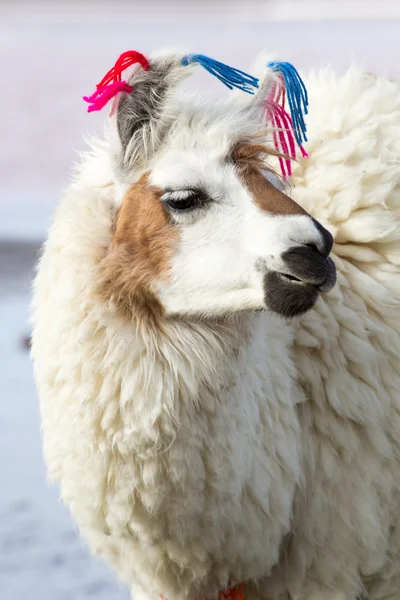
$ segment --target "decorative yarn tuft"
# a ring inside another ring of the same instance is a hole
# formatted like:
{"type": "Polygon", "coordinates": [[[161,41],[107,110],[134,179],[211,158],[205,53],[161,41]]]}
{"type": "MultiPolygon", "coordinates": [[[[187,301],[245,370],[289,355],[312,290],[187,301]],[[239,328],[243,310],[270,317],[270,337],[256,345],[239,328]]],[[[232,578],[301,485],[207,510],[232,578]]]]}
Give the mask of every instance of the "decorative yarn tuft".
{"type": "Polygon", "coordinates": [[[241,90],[250,94],[254,94],[254,91],[258,86],[259,79],[241,70],[232,67],[201,54],[189,54],[182,59],[181,64],[184,66],[194,63],[198,63],[211,74],[221,81],[223,83],[230,89],[236,88],[241,90]]]}
{"type": "Polygon", "coordinates": [[[305,120],[304,115],[308,114],[308,96],[306,87],[298,72],[293,65],[287,62],[275,62],[268,63],[269,67],[281,76],[285,90],[289,106],[293,129],[296,139],[298,145],[301,146],[304,141],[307,141],[305,120]]]}
{"type": "Polygon", "coordinates": [[[83,100],[89,103],[88,112],[99,111],[113,98],[120,92],[131,93],[133,88],[127,84],[127,82],[122,80],[122,72],[134,64],[140,64],[144,70],[148,70],[150,67],[148,60],[144,55],[136,51],[126,51],[118,58],[115,64],[106,74],[96,87],[96,91],[90,96],[84,96],[83,100]]]}
{"type": "Polygon", "coordinates": [[[288,158],[278,157],[283,178],[291,176],[292,172],[291,160],[297,158],[296,141],[303,157],[307,157],[307,153],[302,145],[303,141],[307,141],[305,120],[304,115],[308,113],[308,97],[305,85],[297,71],[289,62],[272,62],[267,65],[279,74],[279,79],[275,84],[266,102],[266,113],[268,121],[274,126],[273,137],[276,150],[288,158]],[[285,101],[287,97],[290,113],[285,110],[285,101]]]}

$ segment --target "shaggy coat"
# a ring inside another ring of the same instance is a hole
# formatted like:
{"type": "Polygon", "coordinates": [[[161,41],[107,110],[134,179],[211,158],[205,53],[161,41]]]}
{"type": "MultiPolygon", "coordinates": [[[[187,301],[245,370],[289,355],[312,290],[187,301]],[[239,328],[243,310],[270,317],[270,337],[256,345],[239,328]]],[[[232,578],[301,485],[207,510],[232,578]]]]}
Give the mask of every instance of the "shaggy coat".
{"type": "MultiPolygon", "coordinates": [[[[212,597],[229,586],[243,583],[244,600],[398,600],[400,594],[400,238],[400,87],[397,82],[372,78],[354,68],[340,78],[327,69],[306,78],[310,99],[308,158],[298,162],[291,181],[291,197],[333,234],[337,285],[308,312],[291,320],[262,308],[255,291],[232,298],[212,285],[232,286],[228,277],[244,276],[241,226],[254,206],[236,220],[237,207],[222,215],[225,197],[243,197],[243,169],[230,180],[206,161],[257,132],[255,115],[245,114],[243,97],[206,108],[188,103],[175,115],[170,107],[143,154],[131,140],[145,137],[121,121],[87,156],[55,215],[35,280],[33,354],[41,405],[45,459],[51,481],[59,483],[62,496],[92,552],[102,557],[130,587],[135,599],[157,600],[160,593],[169,600],[212,597]],[[170,179],[189,180],[197,166],[223,199],[210,220],[179,223],[176,228],[159,208],[170,179]],[[168,119],[174,122],[171,141],[165,143],[168,119]],[[180,167],[201,146],[192,166],[180,167]],[[203,263],[195,262],[201,237],[203,263]],[[238,242],[228,245],[231,225],[238,242]]],[[[273,217],[281,223],[307,223],[300,208],[295,215],[273,217]]],[[[256,225],[251,234],[258,240],[256,225]]]]}

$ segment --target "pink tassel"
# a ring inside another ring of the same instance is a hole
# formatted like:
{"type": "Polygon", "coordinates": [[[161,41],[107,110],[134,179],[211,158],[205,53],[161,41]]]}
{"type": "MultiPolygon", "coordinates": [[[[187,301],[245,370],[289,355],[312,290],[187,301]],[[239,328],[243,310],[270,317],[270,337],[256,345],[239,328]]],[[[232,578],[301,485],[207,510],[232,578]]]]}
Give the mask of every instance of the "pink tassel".
{"type": "Polygon", "coordinates": [[[300,146],[301,154],[302,152],[302,157],[308,157],[308,153],[306,151],[303,146],[300,146]]]}
{"type": "Polygon", "coordinates": [[[268,120],[271,122],[274,128],[273,135],[274,145],[277,151],[291,158],[289,159],[283,159],[279,156],[279,161],[283,178],[284,177],[291,176],[292,172],[291,160],[296,158],[296,150],[295,141],[293,133],[291,119],[289,115],[282,106],[272,101],[267,103],[266,109],[268,120]]]}
{"type": "MultiPolygon", "coordinates": [[[[284,107],[285,103],[285,89],[283,80],[280,76],[280,82],[274,86],[265,105],[266,108],[267,120],[271,122],[274,128],[273,135],[274,146],[277,151],[284,154],[290,158],[284,159],[279,156],[279,160],[282,176],[285,178],[292,175],[291,159],[295,160],[297,156],[295,139],[292,120],[290,116],[284,107]]],[[[299,146],[303,158],[308,156],[303,146],[299,146]]]]}
{"type": "Polygon", "coordinates": [[[99,111],[113,98],[120,92],[125,92],[130,93],[133,89],[131,86],[127,85],[125,81],[116,81],[110,84],[100,87],[89,97],[85,96],[82,99],[92,105],[88,107],[88,112],[99,111]]]}

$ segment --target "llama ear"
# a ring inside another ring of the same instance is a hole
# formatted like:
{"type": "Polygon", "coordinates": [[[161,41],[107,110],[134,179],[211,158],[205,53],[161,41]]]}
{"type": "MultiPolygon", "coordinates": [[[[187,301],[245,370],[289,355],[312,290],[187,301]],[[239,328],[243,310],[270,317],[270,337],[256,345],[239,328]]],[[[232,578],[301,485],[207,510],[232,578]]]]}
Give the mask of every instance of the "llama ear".
{"type": "Polygon", "coordinates": [[[258,64],[264,64],[263,74],[259,79],[259,85],[250,106],[261,111],[270,122],[272,116],[278,128],[281,121],[284,128],[288,126],[292,130],[298,146],[307,140],[305,118],[308,112],[308,96],[306,87],[296,68],[288,62],[272,61],[265,62],[265,57],[258,58],[258,64]],[[287,102],[287,112],[284,106],[287,102]]]}
{"type": "Polygon", "coordinates": [[[271,54],[261,53],[253,63],[250,72],[257,78],[258,86],[253,95],[241,94],[235,94],[236,98],[236,101],[249,109],[254,111],[258,117],[265,118],[265,103],[271,95],[274,89],[279,83],[279,74],[267,65],[272,63],[273,56],[271,54]]]}
{"type": "Polygon", "coordinates": [[[280,156],[279,160],[283,177],[290,176],[292,172],[290,159],[297,159],[297,145],[303,157],[307,155],[302,143],[307,142],[305,116],[308,111],[308,94],[304,83],[296,69],[290,63],[267,60],[265,56],[260,56],[255,71],[259,70],[259,64],[264,68],[258,79],[258,89],[244,110],[252,111],[256,120],[270,127],[275,149],[280,156]],[[287,101],[288,110],[284,107],[287,101]]]}
{"type": "MultiPolygon", "coordinates": [[[[114,129],[117,134],[118,149],[117,156],[120,168],[126,171],[143,164],[159,147],[166,135],[174,119],[174,115],[169,101],[176,86],[181,80],[188,76],[195,65],[199,65],[231,89],[237,89],[252,94],[259,83],[257,78],[242,71],[201,54],[167,54],[148,60],[137,52],[129,51],[119,58],[113,70],[107,74],[105,81],[115,80],[111,86],[101,87],[99,93],[106,89],[105,99],[119,90],[125,93],[119,94],[114,106],[115,125],[114,129]],[[142,68],[135,67],[135,72],[124,82],[114,76],[120,74],[121,67],[125,70],[125,55],[130,64],[139,62],[142,68]]],[[[101,99],[100,104],[90,110],[96,110],[104,105],[101,99]]],[[[92,98],[96,98],[96,94],[89,98],[84,98],[90,102],[92,98]]]]}
{"type": "Polygon", "coordinates": [[[156,152],[166,135],[173,121],[173,115],[168,109],[169,101],[177,84],[190,74],[190,70],[181,65],[183,55],[169,54],[148,60],[149,69],[138,68],[127,78],[126,83],[131,90],[126,93],[119,94],[113,110],[112,123],[114,130],[114,139],[117,145],[115,154],[118,170],[121,174],[133,168],[139,168],[156,152]]]}
{"type": "Polygon", "coordinates": [[[138,51],[127,51],[118,58],[114,66],[96,87],[96,91],[91,96],[82,98],[89,104],[88,112],[100,110],[113,98],[110,142],[118,179],[122,183],[128,179],[127,174],[134,169],[140,169],[157,150],[167,134],[176,114],[171,108],[170,98],[176,85],[189,74],[193,65],[198,64],[232,90],[236,88],[249,94],[253,94],[258,85],[258,78],[202,54],[165,54],[149,60],[138,51]],[[121,75],[129,67],[134,67],[134,72],[123,80],[121,75]]]}

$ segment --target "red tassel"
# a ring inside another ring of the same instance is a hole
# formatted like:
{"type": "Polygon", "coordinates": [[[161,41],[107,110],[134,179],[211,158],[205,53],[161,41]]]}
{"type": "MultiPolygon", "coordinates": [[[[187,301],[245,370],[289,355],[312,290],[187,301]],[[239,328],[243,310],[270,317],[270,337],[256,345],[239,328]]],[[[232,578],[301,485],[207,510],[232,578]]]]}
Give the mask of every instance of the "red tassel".
{"type": "Polygon", "coordinates": [[[139,63],[144,70],[148,70],[150,67],[149,63],[146,57],[142,54],[136,51],[126,51],[118,58],[115,64],[106,74],[96,87],[98,88],[107,85],[112,82],[121,81],[121,75],[123,71],[134,64],[139,63]]]}
{"type": "Polygon", "coordinates": [[[96,87],[96,92],[89,97],[83,97],[85,101],[91,104],[88,108],[88,112],[101,110],[106,104],[120,92],[132,93],[133,87],[128,85],[125,81],[122,81],[122,72],[129,67],[135,64],[140,64],[143,69],[147,71],[150,67],[149,63],[146,57],[137,51],[126,51],[117,60],[115,64],[106,74],[96,87]]]}

